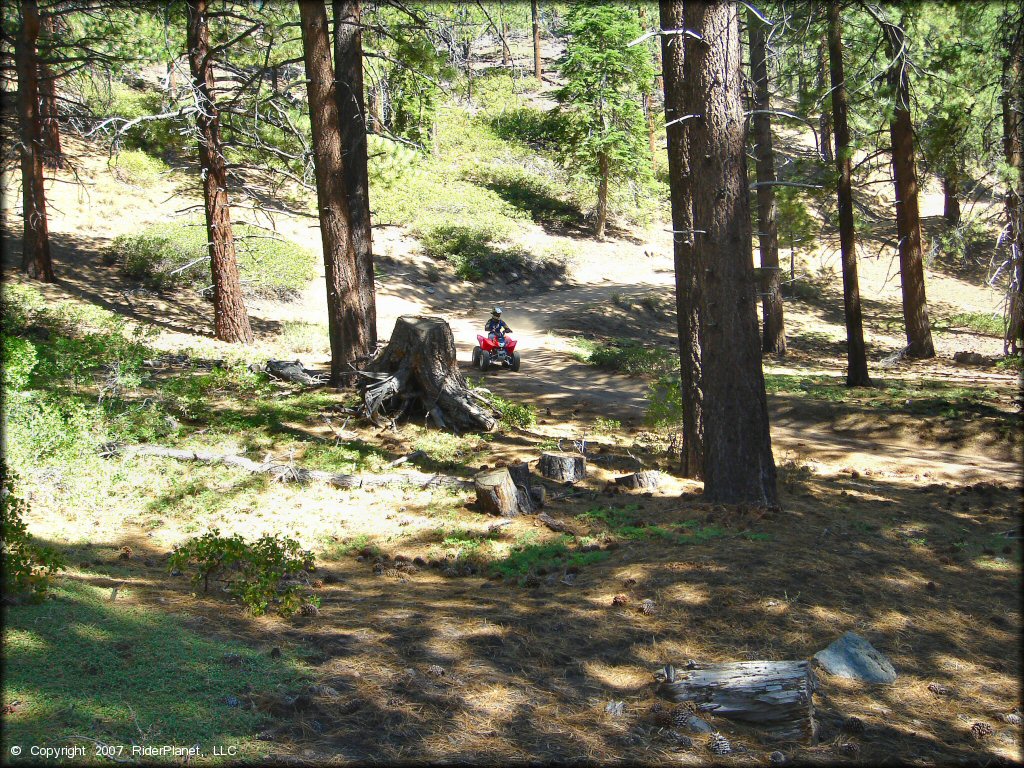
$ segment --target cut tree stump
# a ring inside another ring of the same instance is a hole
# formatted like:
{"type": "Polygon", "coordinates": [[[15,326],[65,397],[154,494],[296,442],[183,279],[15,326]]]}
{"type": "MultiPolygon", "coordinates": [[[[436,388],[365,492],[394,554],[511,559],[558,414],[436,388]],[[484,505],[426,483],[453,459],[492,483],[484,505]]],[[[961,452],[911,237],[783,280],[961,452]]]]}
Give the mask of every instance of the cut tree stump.
{"type": "Polygon", "coordinates": [[[538,471],[546,478],[562,482],[577,482],[585,478],[586,472],[586,460],[583,455],[566,453],[543,453],[538,462],[538,471]]]}
{"type": "Polygon", "coordinates": [[[660,479],[660,473],[655,470],[644,470],[621,477],[615,478],[614,481],[617,485],[634,490],[655,490],[659,487],[660,479]]]}
{"type": "Polygon", "coordinates": [[[388,344],[360,373],[363,380],[360,384],[363,400],[362,412],[376,425],[385,426],[414,411],[427,415],[439,428],[448,429],[456,433],[476,430],[491,431],[497,423],[493,409],[483,397],[472,392],[457,365],[453,335],[447,322],[440,318],[421,316],[403,316],[398,318],[388,344]]]}
{"type": "Polygon", "coordinates": [[[530,493],[516,486],[507,468],[502,468],[481,472],[475,476],[474,481],[478,508],[483,512],[503,517],[514,517],[525,514],[532,514],[536,509],[530,493]]]}
{"type": "Polygon", "coordinates": [[[675,669],[669,664],[659,674],[659,695],[676,702],[694,702],[700,711],[760,727],[769,737],[780,740],[816,741],[817,735],[812,696],[818,684],[807,660],[795,661],[756,661],[713,664],[691,664],[689,669],[675,669]]]}
{"type": "Polygon", "coordinates": [[[514,484],[521,490],[523,490],[529,494],[536,508],[543,507],[546,497],[546,491],[544,487],[539,485],[534,485],[532,476],[527,462],[519,462],[521,463],[509,465],[507,468],[514,484]]]}

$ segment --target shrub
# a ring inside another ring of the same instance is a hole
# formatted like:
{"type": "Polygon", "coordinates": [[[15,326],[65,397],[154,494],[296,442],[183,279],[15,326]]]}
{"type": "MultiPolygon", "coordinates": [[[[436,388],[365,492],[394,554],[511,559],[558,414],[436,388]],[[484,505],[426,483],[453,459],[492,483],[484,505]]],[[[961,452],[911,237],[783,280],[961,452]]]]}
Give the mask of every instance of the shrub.
{"type": "Polygon", "coordinates": [[[296,579],[315,569],[313,554],[300,548],[299,544],[290,538],[265,535],[254,542],[248,542],[238,535],[222,536],[216,527],[207,533],[189,540],[173,549],[167,567],[183,571],[193,570],[192,580],[195,585],[202,583],[204,592],[208,591],[210,578],[217,575],[227,582],[227,591],[242,601],[255,616],[264,614],[272,602],[277,604],[278,612],[285,617],[300,609],[305,602],[316,604],[317,600],[300,594],[300,584],[296,579]]]}
{"type": "Polygon", "coordinates": [[[2,521],[2,562],[4,578],[4,593],[7,598],[25,598],[35,601],[45,598],[53,575],[65,567],[65,561],[55,550],[37,545],[32,542],[23,518],[28,511],[28,504],[16,495],[16,476],[7,470],[6,466],[0,464],[0,517],[2,521]]]}
{"type": "Polygon", "coordinates": [[[524,429],[536,425],[536,412],[531,405],[514,403],[499,396],[492,395],[490,400],[501,413],[500,426],[504,429],[520,428],[524,429]]]}
{"type": "Polygon", "coordinates": [[[557,110],[544,111],[527,106],[502,112],[489,119],[489,124],[496,135],[508,141],[521,141],[538,150],[556,152],[568,134],[567,122],[564,115],[557,110]]]}
{"type": "MultiPolygon", "coordinates": [[[[159,288],[175,285],[207,286],[210,278],[206,229],[202,221],[194,220],[155,224],[136,234],[118,236],[111,246],[114,257],[120,261],[127,275],[143,279],[147,284],[159,288]]],[[[294,298],[316,274],[316,261],[314,255],[295,243],[274,238],[251,226],[238,225],[233,228],[243,288],[257,296],[284,299],[294,298]]]]}
{"type": "Polygon", "coordinates": [[[118,153],[110,162],[111,169],[117,179],[123,182],[143,187],[152,186],[158,182],[162,176],[170,172],[169,166],[161,160],[151,156],[143,151],[126,149],[118,153]]]}
{"type": "Polygon", "coordinates": [[[581,339],[576,342],[581,349],[577,356],[581,360],[595,366],[621,372],[632,375],[667,373],[676,361],[675,356],[667,350],[657,347],[649,348],[638,342],[627,339],[617,339],[605,344],[599,344],[581,339]]]}
{"type": "Polygon", "coordinates": [[[949,318],[949,326],[967,328],[981,334],[1001,338],[1004,334],[1004,325],[1003,318],[998,314],[978,312],[957,313],[949,318]]]}
{"type": "Polygon", "coordinates": [[[38,357],[35,346],[28,340],[3,334],[3,364],[0,368],[0,376],[3,380],[3,387],[12,391],[19,391],[25,388],[38,361],[38,357]]]}
{"type": "Polygon", "coordinates": [[[516,248],[504,248],[494,245],[495,234],[490,226],[440,225],[429,230],[423,239],[424,250],[430,257],[449,262],[458,276],[465,280],[478,281],[506,275],[511,271],[523,269],[527,261],[526,253],[516,248]]]}
{"type": "Polygon", "coordinates": [[[646,395],[647,403],[646,419],[651,424],[658,427],[679,425],[682,421],[682,410],[680,378],[678,374],[667,374],[658,378],[649,388],[646,395]]]}

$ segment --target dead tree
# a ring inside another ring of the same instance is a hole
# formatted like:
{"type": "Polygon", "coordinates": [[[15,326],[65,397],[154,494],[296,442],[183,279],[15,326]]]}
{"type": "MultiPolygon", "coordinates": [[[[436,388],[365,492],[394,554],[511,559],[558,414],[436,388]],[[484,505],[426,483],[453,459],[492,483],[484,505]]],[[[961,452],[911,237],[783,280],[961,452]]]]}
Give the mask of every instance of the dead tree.
{"type": "Polygon", "coordinates": [[[15,36],[15,54],[18,83],[17,100],[22,178],[23,206],[23,243],[22,268],[31,277],[47,282],[55,281],[50,252],[44,183],[39,102],[39,65],[36,45],[40,28],[39,12],[36,0],[21,0],[21,25],[15,36]]]}
{"type": "Polygon", "coordinates": [[[812,696],[818,684],[807,660],[795,661],[756,661],[690,665],[685,669],[677,669],[668,664],[657,676],[659,680],[659,695],[676,702],[693,702],[699,711],[749,724],[763,729],[769,737],[782,740],[804,740],[815,742],[817,734],[812,696]]]}
{"type": "Polygon", "coordinates": [[[206,226],[213,284],[215,331],[216,337],[222,341],[252,343],[253,336],[241,290],[227,191],[227,171],[220,134],[220,115],[212,94],[216,88],[211,53],[206,0],[187,0],[187,44],[193,91],[197,102],[196,124],[199,134],[199,154],[203,180],[206,226]]]}
{"type": "Polygon", "coordinates": [[[392,423],[403,416],[414,413],[425,414],[437,426],[457,433],[476,430],[491,431],[496,424],[492,409],[484,398],[470,390],[457,365],[454,341],[450,327],[442,318],[403,315],[398,319],[388,344],[361,372],[362,381],[363,413],[375,423],[382,426],[388,418],[392,423]]]}

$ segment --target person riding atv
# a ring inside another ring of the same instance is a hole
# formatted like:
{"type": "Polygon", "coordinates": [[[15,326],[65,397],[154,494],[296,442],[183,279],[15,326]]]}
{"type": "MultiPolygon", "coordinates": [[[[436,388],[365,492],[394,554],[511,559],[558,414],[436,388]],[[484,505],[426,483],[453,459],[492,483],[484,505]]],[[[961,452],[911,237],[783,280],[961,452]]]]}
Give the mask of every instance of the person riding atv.
{"type": "Polygon", "coordinates": [[[506,333],[512,333],[512,329],[507,325],[501,317],[502,311],[500,307],[494,307],[490,318],[485,325],[485,330],[489,338],[496,340],[500,342],[506,333]]]}

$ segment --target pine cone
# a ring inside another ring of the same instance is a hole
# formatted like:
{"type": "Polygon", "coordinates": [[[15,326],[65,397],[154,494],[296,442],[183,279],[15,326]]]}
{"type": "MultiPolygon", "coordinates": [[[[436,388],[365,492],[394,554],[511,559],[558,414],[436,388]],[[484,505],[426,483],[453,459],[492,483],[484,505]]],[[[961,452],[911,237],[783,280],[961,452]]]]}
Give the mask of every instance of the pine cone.
{"type": "Polygon", "coordinates": [[[712,734],[712,735],[708,745],[709,750],[714,754],[720,756],[729,754],[732,752],[732,748],[729,742],[725,737],[718,733],[712,734]]]}
{"type": "Polygon", "coordinates": [[[650,599],[646,599],[642,601],[640,608],[641,612],[645,615],[651,615],[655,613],[655,602],[650,599]]]}
{"type": "Polygon", "coordinates": [[[780,751],[773,751],[769,756],[769,762],[774,765],[783,765],[786,761],[786,757],[784,753],[780,751]]]}
{"type": "Polygon", "coordinates": [[[935,695],[940,696],[946,696],[950,695],[950,689],[947,687],[937,683],[933,682],[928,685],[928,690],[935,695]]]}
{"type": "Polygon", "coordinates": [[[865,726],[862,720],[854,716],[850,716],[845,719],[842,725],[842,730],[848,733],[855,734],[862,734],[865,730],[865,726]]]}
{"type": "Polygon", "coordinates": [[[304,603],[301,608],[301,615],[308,617],[315,617],[320,615],[320,610],[315,604],[311,603],[304,603]]]}
{"type": "Polygon", "coordinates": [[[656,702],[651,707],[649,711],[649,715],[654,724],[661,727],[669,727],[673,725],[673,715],[662,703],[656,702]]]}
{"type": "Polygon", "coordinates": [[[442,677],[446,674],[444,668],[436,664],[432,664],[427,667],[427,672],[432,675],[436,677],[442,677]]]}
{"type": "Polygon", "coordinates": [[[973,738],[980,740],[992,735],[994,731],[991,725],[987,723],[978,721],[971,725],[971,734],[973,738]]]}
{"type": "Polygon", "coordinates": [[[321,589],[324,585],[323,580],[319,579],[315,579],[310,582],[310,586],[315,589],[321,589]]]}
{"type": "Polygon", "coordinates": [[[680,706],[675,708],[672,714],[673,720],[673,724],[677,727],[687,727],[689,719],[692,713],[689,709],[684,706],[680,706]]]}
{"type": "Polygon", "coordinates": [[[620,594],[613,597],[612,602],[612,606],[622,606],[628,604],[629,600],[628,596],[620,594]]]}
{"type": "Polygon", "coordinates": [[[637,580],[634,578],[628,578],[624,580],[623,584],[625,588],[629,588],[634,586],[637,584],[637,580]]]}
{"type": "Polygon", "coordinates": [[[1021,726],[1023,720],[1019,714],[1011,712],[1011,713],[1000,714],[998,717],[1001,721],[1011,725],[1021,726]]]}
{"type": "Polygon", "coordinates": [[[854,742],[843,742],[838,747],[838,751],[842,754],[848,756],[855,756],[860,753],[860,748],[858,744],[854,742]]]}
{"type": "Polygon", "coordinates": [[[690,749],[693,745],[693,740],[688,736],[681,734],[675,730],[669,732],[669,737],[675,744],[678,749],[690,749]]]}

